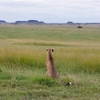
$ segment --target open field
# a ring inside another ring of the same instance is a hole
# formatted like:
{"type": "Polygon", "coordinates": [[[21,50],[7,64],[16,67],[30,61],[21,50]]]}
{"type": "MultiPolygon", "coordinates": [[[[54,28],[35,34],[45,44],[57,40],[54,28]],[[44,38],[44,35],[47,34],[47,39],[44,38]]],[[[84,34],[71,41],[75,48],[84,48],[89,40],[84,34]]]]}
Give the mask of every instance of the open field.
{"type": "Polygon", "coordinates": [[[24,25],[20,26],[14,25],[0,25],[0,100],[99,100],[100,96],[100,26],[85,26],[84,25],[82,29],[76,29],[77,26],[73,26],[47,25],[24,25]],[[45,63],[46,59],[46,48],[54,48],[55,52],[54,50],[53,56],[55,61],[55,64],[59,73],[59,79],[55,79],[47,78],[45,75],[46,71],[46,67],[45,63]],[[68,82],[72,82],[72,85],[68,86],[66,86],[67,81],[68,82]]]}

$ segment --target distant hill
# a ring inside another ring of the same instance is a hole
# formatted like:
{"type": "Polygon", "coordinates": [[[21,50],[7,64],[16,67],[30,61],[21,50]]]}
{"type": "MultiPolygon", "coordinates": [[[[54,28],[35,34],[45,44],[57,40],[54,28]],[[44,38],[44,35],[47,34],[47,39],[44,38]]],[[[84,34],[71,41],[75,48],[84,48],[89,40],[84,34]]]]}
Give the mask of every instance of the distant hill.
{"type": "Polygon", "coordinates": [[[29,20],[27,21],[17,21],[15,22],[16,26],[18,24],[31,24],[29,25],[36,24],[46,24],[42,21],[34,20],[29,20]]]}
{"type": "Polygon", "coordinates": [[[0,20],[0,23],[6,23],[6,21],[2,20],[0,20]]]}
{"type": "Polygon", "coordinates": [[[73,24],[73,22],[72,21],[68,21],[67,24],[73,24]]]}

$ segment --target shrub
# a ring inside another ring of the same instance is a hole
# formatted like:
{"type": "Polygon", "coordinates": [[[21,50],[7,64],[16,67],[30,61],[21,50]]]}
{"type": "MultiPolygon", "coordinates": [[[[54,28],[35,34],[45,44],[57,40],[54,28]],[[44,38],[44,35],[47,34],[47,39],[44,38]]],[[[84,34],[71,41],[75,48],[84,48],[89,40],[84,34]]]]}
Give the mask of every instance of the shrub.
{"type": "Polygon", "coordinates": [[[82,28],[83,28],[83,27],[79,25],[79,26],[76,27],[80,29],[82,28]]]}

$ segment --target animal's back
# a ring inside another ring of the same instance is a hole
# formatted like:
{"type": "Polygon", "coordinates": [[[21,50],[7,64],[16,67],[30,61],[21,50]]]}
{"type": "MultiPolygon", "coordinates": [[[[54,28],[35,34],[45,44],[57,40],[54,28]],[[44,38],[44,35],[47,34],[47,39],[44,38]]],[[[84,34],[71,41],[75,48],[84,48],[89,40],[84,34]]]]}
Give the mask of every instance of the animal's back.
{"type": "Polygon", "coordinates": [[[58,72],[57,74],[56,68],[54,62],[54,60],[51,53],[53,53],[50,51],[53,51],[49,49],[49,52],[48,50],[47,55],[46,66],[47,70],[46,75],[49,77],[53,77],[54,78],[58,77],[58,72]]]}

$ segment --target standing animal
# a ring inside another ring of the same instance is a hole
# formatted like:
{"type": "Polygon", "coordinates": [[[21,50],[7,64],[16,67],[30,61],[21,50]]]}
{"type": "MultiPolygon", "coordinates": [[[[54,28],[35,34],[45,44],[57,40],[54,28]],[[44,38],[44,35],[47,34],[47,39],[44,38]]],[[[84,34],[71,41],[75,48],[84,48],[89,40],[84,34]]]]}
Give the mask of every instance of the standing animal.
{"type": "Polygon", "coordinates": [[[46,71],[46,76],[54,78],[58,78],[58,74],[56,70],[55,63],[54,65],[54,60],[52,56],[52,51],[53,53],[54,49],[46,49],[47,53],[46,65],[47,73],[46,71]]]}

